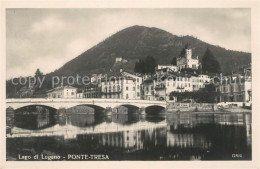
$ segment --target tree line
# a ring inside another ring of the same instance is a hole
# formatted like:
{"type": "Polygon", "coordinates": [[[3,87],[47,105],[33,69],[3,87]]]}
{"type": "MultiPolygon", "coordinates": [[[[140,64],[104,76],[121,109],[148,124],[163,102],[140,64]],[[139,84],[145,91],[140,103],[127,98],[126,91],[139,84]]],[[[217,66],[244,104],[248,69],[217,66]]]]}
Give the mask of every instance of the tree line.
{"type": "Polygon", "coordinates": [[[157,65],[157,63],[153,56],[148,56],[144,59],[139,59],[138,62],[135,63],[134,72],[144,74],[154,74],[155,72],[155,68],[157,65]]]}

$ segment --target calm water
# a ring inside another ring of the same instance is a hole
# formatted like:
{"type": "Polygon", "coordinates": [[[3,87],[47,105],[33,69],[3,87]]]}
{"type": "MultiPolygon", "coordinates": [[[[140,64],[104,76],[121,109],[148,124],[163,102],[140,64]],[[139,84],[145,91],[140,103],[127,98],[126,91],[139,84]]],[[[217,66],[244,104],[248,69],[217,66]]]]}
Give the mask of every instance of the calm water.
{"type": "MultiPolygon", "coordinates": [[[[14,126],[8,131],[7,138],[7,160],[23,160],[20,156],[28,156],[32,157],[36,155],[42,157],[52,156],[61,158],[57,160],[108,160],[147,160],[251,160],[251,114],[240,113],[226,114],[201,114],[185,113],[165,116],[131,115],[111,115],[113,116],[80,114],[62,115],[59,116],[54,113],[45,112],[39,113],[15,113],[14,120],[14,126]],[[101,156],[101,158],[93,159],[93,156],[101,156]],[[91,158],[86,159],[86,155],[91,158]],[[85,155],[80,157],[77,155],[85,155]]],[[[44,158],[39,158],[35,160],[47,160],[44,158]]]]}

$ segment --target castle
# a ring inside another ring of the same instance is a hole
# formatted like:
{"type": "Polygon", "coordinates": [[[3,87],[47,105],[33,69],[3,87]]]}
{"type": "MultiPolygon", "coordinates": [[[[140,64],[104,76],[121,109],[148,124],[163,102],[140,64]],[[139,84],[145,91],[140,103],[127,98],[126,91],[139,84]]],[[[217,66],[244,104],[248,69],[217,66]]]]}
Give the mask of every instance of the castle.
{"type": "Polygon", "coordinates": [[[198,69],[199,65],[199,61],[198,56],[194,57],[193,55],[192,57],[192,50],[187,44],[186,46],[183,50],[179,57],[177,57],[177,68],[180,70],[186,68],[198,69]]]}

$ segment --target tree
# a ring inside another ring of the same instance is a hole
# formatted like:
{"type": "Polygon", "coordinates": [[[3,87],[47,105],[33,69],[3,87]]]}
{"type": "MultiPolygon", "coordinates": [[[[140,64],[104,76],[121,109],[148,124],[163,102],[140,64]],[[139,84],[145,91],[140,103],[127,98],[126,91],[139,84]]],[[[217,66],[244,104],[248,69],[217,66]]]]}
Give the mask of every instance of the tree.
{"type": "Polygon", "coordinates": [[[43,75],[43,74],[39,69],[38,67],[35,73],[35,77],[37,78],[38,77],[42,77],[43,75]]]}
{"type": "Polygon", "coordinates": [[[157,64],[155,60],[152,56],[147,56],[145,59],[144,65],[145,69],[145,73],[147,73],[154,74],[155,72],[155,68],[157,65],[157,64]]]}
{"type": "Polygon", "coordinates": [[[221,73],[221,70],[219,62],[215,59],[215,57],[209,48],[207,48],[205,53],[202,59],[202,72],[205,73],[221,73]]]}
{"type": "Polygon", "coordinates": [[[183,48],[180,54],[180,57],[184,57],[186,53],[186,52],[185,48],[183,48]]]}
{"type": "Polygon", "coordinates": [[[39,80],[42,80],[43,74],[39,69],[40,68],[38,68],[35,73],[35,75],[36,81],[34,85],[36,85],[34,87],[36,92],[37,91],[39,90],[39,86],[40,84],[39,80]]]}
{"type": "Polygon", "coordinates": [[[177,58],[175,57],[173,57],[172,62],[171,64],[175,66],[177,65],[177,58]]]}
{"type": "Polygon", "coordinates": [[[143,74],[147,73],[154,74],[155,70],[155,68],[157,65],[157,63],[155,59],[151,56],[148,56],[144,59],[146,60],[139,59],[139,61],[135,63],[134,71],[137,73],[141,73],[143,74]]]}

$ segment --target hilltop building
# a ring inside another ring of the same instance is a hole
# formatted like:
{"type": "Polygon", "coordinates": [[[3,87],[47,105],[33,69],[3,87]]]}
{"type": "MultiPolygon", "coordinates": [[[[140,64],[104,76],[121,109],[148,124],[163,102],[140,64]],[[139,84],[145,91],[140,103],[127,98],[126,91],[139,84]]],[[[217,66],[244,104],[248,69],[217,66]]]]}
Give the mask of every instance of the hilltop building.
{"type": "Polygon", "coordinates": [[[199,61],[198,56],[193,56],[192,54],[192,50],[187,44],[186,46],[183,50],[179,57],[177,57],[177,68],[180,70],[186,68],[198,69],[199,67],[199,61]]]}
{"type": "Polygon", "coordinates": [[[122,61],[122,57],[116,57],[115,62],[118,63],[116,62],[121,62],[122,61]]]}

